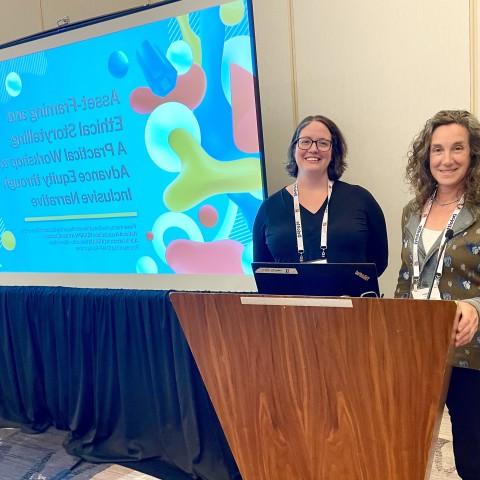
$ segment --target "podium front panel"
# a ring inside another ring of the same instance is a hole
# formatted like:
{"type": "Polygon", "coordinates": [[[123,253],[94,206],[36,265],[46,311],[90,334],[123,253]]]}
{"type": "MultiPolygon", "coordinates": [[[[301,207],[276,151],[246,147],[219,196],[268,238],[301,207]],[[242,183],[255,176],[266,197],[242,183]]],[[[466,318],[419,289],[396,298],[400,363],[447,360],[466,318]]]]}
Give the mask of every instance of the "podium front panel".
{"type": "Polygon", "coordinates": [[[432,442],[436,437],[450,372],[448,360],[452,352],[452,335],[455,307],[454,302],[375,299],[330,299],[330,303],[308,302],[309,298],[296,300],[252,295],[177,292],[171,294],[171,299],[244,480],[425,480],[431,464],[432,442]]]}

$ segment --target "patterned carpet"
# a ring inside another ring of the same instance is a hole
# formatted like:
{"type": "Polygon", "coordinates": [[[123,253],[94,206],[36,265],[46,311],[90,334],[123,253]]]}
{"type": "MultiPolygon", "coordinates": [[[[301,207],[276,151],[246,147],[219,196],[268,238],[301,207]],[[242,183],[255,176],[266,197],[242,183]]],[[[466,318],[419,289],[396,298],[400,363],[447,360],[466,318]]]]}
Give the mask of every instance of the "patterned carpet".
{"type": "Polygon", "coordinates": [[[0,428],[0,480],[153,480],[157,478],[118,465],[104,464],[96,464],[85,462],[78,463],[79,459],[68,454],[62,445],[67,432],[52,429],[40,434],[25,434],[15,428],[0,428]]]}
{"type": "MultiPolygon", "coordinates": [[[[66,434],[53,428],[44,433],[33,435],[22,433],[19,429],[11,428],[2,428],[0,432],[0,480],[60,480],[74,478],[70,470],[80,460],[66,453],[62,445],[66,434]]],[[[97,473],[106,469],[110,465],[100,465],[85,463],[78,466],[75,470],[75,480],[89,480],[97,473]]]]}
{"type": "MultiPolygon", "coordinates": [[[[68,470],[77,463],[78,459],[67,454],[62,446],[66,433],[53,429],[41,434],[34,435],[24,434],[19,429],[0,428],[0,480],[108,480],[112,479],[137,480],[153,479],[153,477],[117,465],[82,463],[72,470],[68,470]]],[[[454,462],[448,413],[444,412],[438,440],[436,445],[430,478],[430,480],[461,480],[456,473],[454,462]]]]}
{"type": "Polygon", "coordinates": [[[438,440],[436,445],[430,478],[430,480],[460,480],[456,472],[453,454],[453,450],[452,446],[450,420],[447,412],[445,411],[443,416],[438,440]]]}

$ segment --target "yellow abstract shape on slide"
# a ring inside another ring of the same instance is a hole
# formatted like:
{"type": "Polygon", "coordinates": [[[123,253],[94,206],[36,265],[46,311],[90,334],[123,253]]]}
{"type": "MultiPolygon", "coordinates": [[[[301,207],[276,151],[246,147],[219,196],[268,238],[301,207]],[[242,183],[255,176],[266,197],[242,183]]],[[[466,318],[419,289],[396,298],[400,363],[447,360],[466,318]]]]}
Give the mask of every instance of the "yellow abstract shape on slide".
{"type": "Polygon", "coordinates": [[[189,22],[188,14],[177,17],[177,20],[184,40],[190,47],[192,52],[193,62],[201,67],[202,61],[201,43],[199,38],[191,28],[189,22]]]}
{"type": "Polygon", "coordinates": [[[225,26],[232,26],[236,25],[241,22],[243,18],[245,13],[245,9],[243,0],[236,0],[236,1],[221,5],[220,8],[220,17],[225,26]]]}
{"type": "Polygon", "coordinates": [[[170,210],[175,212],[188,210],[210,196],[225,193],[241,193],[261,190],[262,184],[258,158],[250,158],[228,161],[218,161],[207,154],[191,134],[183,129],[174,129],[169,136],[169,143],[180,159],[181,167],[181,172],[177,177],[167,188],[164,193],[164,203],[170,210]]]}
{"type": "Polygon", "coordinates": [[[11,251],[15,249],[16,244],[16,240],[14,234],[10,231],[7,230],[2,233],[1,237],[1,241],[2,245],[6,250],[11,251]]]}

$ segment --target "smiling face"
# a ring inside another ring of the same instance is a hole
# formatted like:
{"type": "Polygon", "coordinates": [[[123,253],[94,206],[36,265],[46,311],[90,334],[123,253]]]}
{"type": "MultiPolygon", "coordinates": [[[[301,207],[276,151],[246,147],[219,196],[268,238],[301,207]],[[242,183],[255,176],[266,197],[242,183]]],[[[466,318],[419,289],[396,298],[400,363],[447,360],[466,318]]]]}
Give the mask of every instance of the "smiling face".
{"type": "MultiPolygon", "coordinates": [[[[332,147],[327,151],[319,151],[317,143],[313,143],[308,150],[303,150],[299,148],[297,143],[295,150],[295,158],[298,168],[298,173],[297,178],[307,175],[323,176],[327,174],[327,169],[332,157],[332,147]]],[[[298,138],[309,138],[313,140],[325,140],[331,142],[332,138],[330,131],[323,123],[317,121],[313,121],[302,129],[299,134],[298,138]]]]}
{"type": "Polygon", "coordinates": [[[462,191],[465,183],[465,179],[470,165],[470,157],[469,134],[467,129],[463,126],[458,124],[452,123],[453,124],[443,125],[436,128],[432,135],[429,159],[430,159],[430,170],[440,189],[456,190],[458,192],[462,191]]]}

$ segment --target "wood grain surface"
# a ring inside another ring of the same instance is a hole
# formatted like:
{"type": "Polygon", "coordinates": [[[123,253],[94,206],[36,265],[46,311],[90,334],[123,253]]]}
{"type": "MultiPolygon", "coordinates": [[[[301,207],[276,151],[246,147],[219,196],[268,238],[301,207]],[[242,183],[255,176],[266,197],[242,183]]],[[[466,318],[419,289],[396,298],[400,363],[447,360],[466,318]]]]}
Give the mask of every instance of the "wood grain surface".
{"type": "Polygon", "coordinates": [[[450,370],[447,358],[452,354],[451,339],[455,307],[454,302],[375,299],[352,299],[353,308],[243,305],[239,294],[178,293],[171,293],[171,299],[244,480],[358,480],[422,480],[428,477],[450,370]]]}

